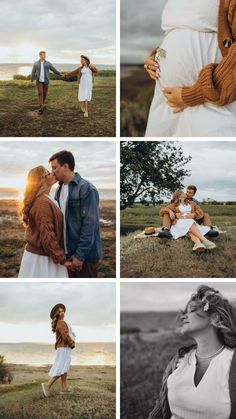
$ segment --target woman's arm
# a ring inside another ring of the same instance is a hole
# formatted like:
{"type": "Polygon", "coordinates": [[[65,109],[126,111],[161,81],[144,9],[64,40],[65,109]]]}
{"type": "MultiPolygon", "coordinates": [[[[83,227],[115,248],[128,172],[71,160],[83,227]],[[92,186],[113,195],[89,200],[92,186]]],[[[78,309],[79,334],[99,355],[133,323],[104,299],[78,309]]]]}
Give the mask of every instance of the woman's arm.
{"type": "Polygon", "coordinates": [[[81,67],[78,67],[78,68],[72,71],[68,72],[65,73],[65,77],[68,76],[70,76],[77,75],[81,67]]]}
{"type": "Polygon", "coordinates": [[[166,214],[170,214],[170,211],[175,212],[175,208],[176,209],[174,205],[175,204],[168,204],[166,207],[162,208],[161,208],[159,213],[161,217],[165,215],[166,214]]]}
{"type": "Polygon", "coordinates": [[[64,342],[72,349],[75,347],[75,343],[71,337],[69,335],[69,330],[67,325],[65,321],[61,320],[59,320],[56,327],[57,329],[60,333],[62,337],[64,342]]]}
{"type": "Polygon", "coordinates": [[[197,82],[191,86],[182,88],[182,98],[184,103],[188,106],[194,106],[209,102],[219,106],[223,106],[236,100],[236,41],[229,49],[228,54],[223,58],[219,64],[209,64],[200,71],[197,82]]]}
{"type": "Polygon", "coordinates": [[[40,238],[40,242],[43,248],[45,253],[52,259],[54,263],[58,263],[63,264],[66,262],[65,252],[60,246],[56,237],[54,223],[54,218],[53,213],[50,206],[47,202],[40,202],[40,206],[38,208],[35,213],[35,223],[39,231],[40,238]]]}
{"type": "Polygon", "coordinates": [[[91,64],[89,66],[90,70],[94,73],[97,73],[98,71],[96,67],[91,64]]]}

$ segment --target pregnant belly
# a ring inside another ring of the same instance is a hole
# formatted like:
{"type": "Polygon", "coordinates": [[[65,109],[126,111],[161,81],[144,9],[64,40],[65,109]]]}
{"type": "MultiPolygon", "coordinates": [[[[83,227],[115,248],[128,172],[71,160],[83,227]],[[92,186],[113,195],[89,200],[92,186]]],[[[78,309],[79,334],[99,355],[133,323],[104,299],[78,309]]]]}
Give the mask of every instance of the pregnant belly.
{"type": "Polygon", "coordinates": [[[169,32],[166,36],[161,46],[166,52],[166,58],[161,58],[160,62],[161,72],[160,78],[159,80],[162,87],[167,86],[176,86],[181,87],[193,84],[196,80],[201,69],[209,63],[215,63],[219,62],[222,56],[218,47],[217,34],[212,32],[210,33],[206,33],[185,29],[176,29],[169,32]]]}

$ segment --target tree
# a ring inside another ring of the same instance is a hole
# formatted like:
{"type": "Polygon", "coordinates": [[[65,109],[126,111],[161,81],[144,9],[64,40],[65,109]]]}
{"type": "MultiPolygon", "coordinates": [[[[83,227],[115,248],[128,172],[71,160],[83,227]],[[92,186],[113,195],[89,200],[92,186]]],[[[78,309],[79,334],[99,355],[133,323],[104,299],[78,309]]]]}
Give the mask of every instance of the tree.
{"type": "Polygon", "coordinates": [[[182,181],[184,177],[190,175],[190,171],[184,167],[191,159],[191,156],[185,156],[181,147],[173,144],[172,142],[163,141],[125,141],[121,143],[121,163],[120,186],[121,209],[132,207],[137,200],[145,204],[150,202],[154,205],[164,196],[174,192],[177,189],[183,187],[182,181]]]}
{"type": "Polygon", "coordinates": [[[0,383],[8,384],[9,383],[12,381],[13,377],[8,367],[5,362],[5,359],[3,355],[0,355],[0,383]]]}

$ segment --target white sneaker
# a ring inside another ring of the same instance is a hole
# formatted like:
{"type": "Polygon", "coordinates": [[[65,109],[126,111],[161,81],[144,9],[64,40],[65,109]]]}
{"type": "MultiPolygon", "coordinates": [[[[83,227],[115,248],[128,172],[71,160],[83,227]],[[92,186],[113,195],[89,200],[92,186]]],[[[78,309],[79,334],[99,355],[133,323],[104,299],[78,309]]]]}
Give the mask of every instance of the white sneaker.
{"type": "Polygon", "coordinates": [[[84,117],[88,117],[88,112],[84,112],[84,117]]]}
{"type": "Polygon", "coordinates": [[[50,391],[48,387],[47,383],[41,383],[42,389],[45,397],[49,397],[50,395],[50,391]]]}

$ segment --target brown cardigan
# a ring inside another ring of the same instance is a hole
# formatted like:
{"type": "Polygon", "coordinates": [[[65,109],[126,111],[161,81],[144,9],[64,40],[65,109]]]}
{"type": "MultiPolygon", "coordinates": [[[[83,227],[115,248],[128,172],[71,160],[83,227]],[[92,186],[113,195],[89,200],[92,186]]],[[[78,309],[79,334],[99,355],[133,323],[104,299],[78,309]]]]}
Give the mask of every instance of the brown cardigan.
{"type": "MultiPolygon", "coordinates": [[[[204,216],[204,212],[202,211],[200,207],[193,202],[188,202],[188,203],[191,207],[191,213],[195,213],[195,215],[194,219],[200,219],[204,216]]],[[[160,210],[160,215],[162,218],[165,214],[169,214],[169,211],[172,210],[175,214],[180,213],[179,207],[174,205],[175,204],[170,203],[165,207],[160,210]]],[[[178,220],[176,217],[173,221],[172,219],[172,224],[176,224],[178,220]]]]}
{"type": "Polygon", "coordinates": [[[75,343],[71,337],[69,335],[69,329],[65,321],[63,320],[58,320],[56,327],[56,338],[55,349],[62,347],[67,347],[69,346],[72,350],[75,346],[75,343]]]}
{"type": "Polygon", "coordinates": [[[26,229],[25,236],[26,246],[26,250],[32,253],[39,255],[48,256],[52,258],[53,262],[63,264],[66,260],[65,253],[63,247],[63,215],[59,208],[45,195],[40,195],[34,202],[29,214],[29,224],[26,229]]]}
{"type": "Polygon", "coordinates": [[[221,106],[228,104],[236,100],[236,18],[236,0],[220,0],[220,3],[218,19],[218,44],[223,57],[219,64],[214,63],[209,64],[200,71],[197,82],[194,85],[182,88],[182,98],[184,103],[188,106],[194,106],[202,104],[206,102],[210,102],[216,105],[221,106]]]}
{"type": "MultiPolygon", "coordinates": [[[[79,84],[80,82],[80,80],[82,76],[82,66],[79,67],[75,70],[67,73],[66,75],[68,76],[77,75],[77,80],[79,84]]],[[[96,67],[90,64],[88,67],[89,67],[93,74],[97,72],[98,71],[96,67]]]]}

